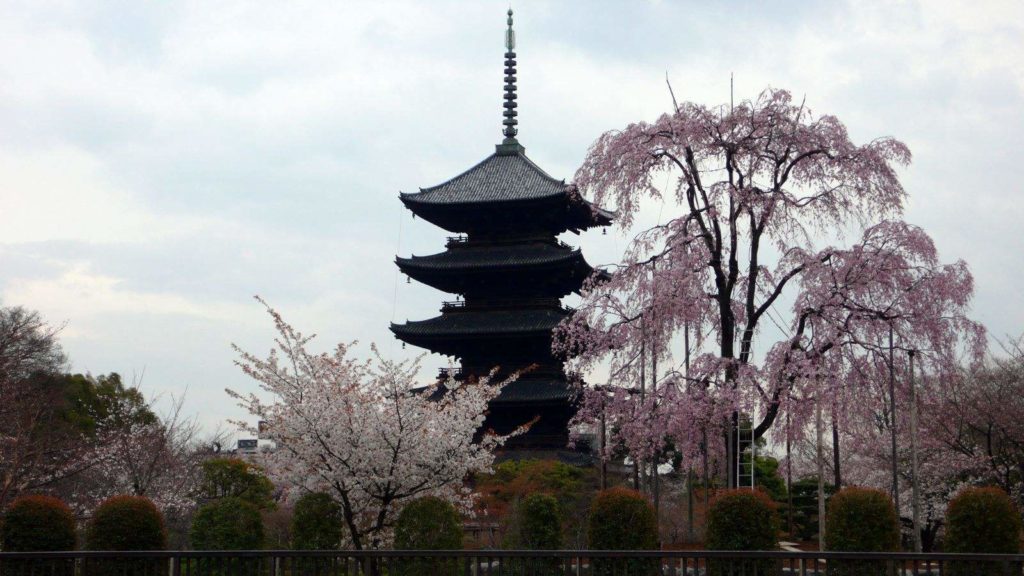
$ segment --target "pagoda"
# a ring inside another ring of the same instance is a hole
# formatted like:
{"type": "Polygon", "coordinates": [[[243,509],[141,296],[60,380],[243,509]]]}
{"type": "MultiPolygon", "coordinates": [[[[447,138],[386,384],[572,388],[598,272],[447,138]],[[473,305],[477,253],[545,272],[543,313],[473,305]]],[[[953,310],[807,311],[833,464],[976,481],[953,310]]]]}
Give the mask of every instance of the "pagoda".
{"type": "Polygon", "coordinates": [[[413,214],[452,233],[443,252],[426,256],[396,257],[396,265],[410,278],[460,297],[443,304],[439,317],[391,325],[392,333],[404,342],[455,358],[462,364],[455,377],[475,380],[499,367],[497,378],[523,370],[518,380],[505,387],[490,407],[483,427],[503,434],[531,421],[530,431],[509,441],[505,448],[517,451],[547,451],[564,449],[568,441],[568,423],[576,408],[574,387],[568,382],[561,360],[552,354],[552,330],[572,311],[562,306],[560,299],[578,290],[594,271],[579,251],[558,240],[558,235],[611,224],[612,215],[583,199],[575,187],[547,174],[526,156],[524,147],[518,142],[515,39],[510,8],[506,36],[503,138],[494,153],[453,179],[415,193],[400,193],[400,200],[413,214]]]}

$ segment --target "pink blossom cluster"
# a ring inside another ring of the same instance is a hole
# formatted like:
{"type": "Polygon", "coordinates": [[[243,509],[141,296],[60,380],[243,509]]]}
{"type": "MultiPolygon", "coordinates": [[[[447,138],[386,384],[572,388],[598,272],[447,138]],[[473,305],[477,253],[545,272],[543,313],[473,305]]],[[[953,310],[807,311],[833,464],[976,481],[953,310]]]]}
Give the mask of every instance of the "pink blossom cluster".
{"type": "Polygon", "coordinates": [[[612,435],[606,453],[623,447],[638,459],[664,458],[668,448],[699,467],[701,454],[722,454],[740,422],[750,422],[752,436],[780,439],[809,430],[816,403],[828,403],[841,413],[876,410],[882,401],[874,364],[887,346],[890,330],[902,355],[914,349],[919,367],[935,377],[953,373],[964,355],[976,362],[985,347],[985,330],[967,317],[974,283],[965,263],[941,264],[933,242],[922,229],[899,220],[907,196],[895,170],[911,160],[908,147],[893,138],[880,138],[859,146],[853,143],[837,117],[817,116],[783,90],[768,89],[753,101],[713,109],[686,102],[653,123],[641,122],[602,135],[592,146],[576,176],[577,188],[617,211],[617,223],[626,229],[635,223],[642,201],[654,199],[675,207],[667,221],[637,233],[609,279],[595,279],[586,285],[578,312],[559,328],[556,348],[572,357],[572,368],[585,373],[601,366],[609,371],[608,384],[587,390],[577,422],[594,424],[603,416],[612,435]],[[820,238],[833,238],[839,245],[815,248],[820,238]],[[851,245],[840,244],[852,230],[856,238],[851,245]],[[789,426],[776,426],[785,414],[789,426]]]}

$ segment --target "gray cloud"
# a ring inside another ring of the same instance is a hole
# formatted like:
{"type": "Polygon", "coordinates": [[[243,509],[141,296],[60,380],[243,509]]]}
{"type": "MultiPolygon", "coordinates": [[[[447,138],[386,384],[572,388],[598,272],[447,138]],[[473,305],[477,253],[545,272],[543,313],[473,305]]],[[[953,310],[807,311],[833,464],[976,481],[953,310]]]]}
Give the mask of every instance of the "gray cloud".
{"type": "MultiPolygon", "coordinates": [[[[444,181],[484,157],[499,138],[502,34],[506,4],[496,2],[235,4],[190,2],[161,5],[99,1],[71,5],[5,4],[0,10],[0,256],[0,296],[5,304],[25,304],[68,326],[63,340],[79,371],[145,371],[147,387],[166,394],[189,389],[189,405],[209,424],[238,415],[222,388],[255,389],[231,364],[230,341],[258,351],[269,347],[272,327],[250,296],[262,294],[305,331],[321,334],[322,344],[353,339],[381,342],[384,352],[411,358],[388,334],[387,321],[430,316],[446,296],[396,277],[393,256],[440,251],[445,233],[402,212],[396,193],[444,181]]],[[[977,279],[976,315],[997,335],[1019,333],[1024,323],[1020,186],[1015,177],[1024,124],[1024,15],[1018,3],[783,3],[517,3],[522,138],[531,157],[555,176],[570,179],[591,141],[603,131],[667,111],[666,71],[680,98],[710,104],[727,102],[730,71],[736,74],[737,98],[749,98],[768,85],[792,89],[818,113],[835,113],[858,140],[891,134],[907,141],[916,156],[903,178],[912,196],[906,217],[932,232],[945,260],[964,258],[977,279]]],[[[582,244],[591,262],[611,262],[626,243],[622,236],[591,234],[569,240],[582,244]]]]}

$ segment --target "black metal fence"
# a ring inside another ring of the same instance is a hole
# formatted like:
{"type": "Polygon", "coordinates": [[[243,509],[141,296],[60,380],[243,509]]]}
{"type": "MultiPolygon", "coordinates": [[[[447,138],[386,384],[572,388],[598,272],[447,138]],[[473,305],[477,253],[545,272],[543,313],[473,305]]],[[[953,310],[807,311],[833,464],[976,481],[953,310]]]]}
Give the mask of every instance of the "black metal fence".
{"type": "Polygon", "coordinates": [[[420,551],[197,551],[0,553],[0,576],[633,576],[770,576],[774,575],[827,576],[996,576],[1023,575],[1024,555],[807,552],[661,551],[517,551],[493,550],[420,551]]]}

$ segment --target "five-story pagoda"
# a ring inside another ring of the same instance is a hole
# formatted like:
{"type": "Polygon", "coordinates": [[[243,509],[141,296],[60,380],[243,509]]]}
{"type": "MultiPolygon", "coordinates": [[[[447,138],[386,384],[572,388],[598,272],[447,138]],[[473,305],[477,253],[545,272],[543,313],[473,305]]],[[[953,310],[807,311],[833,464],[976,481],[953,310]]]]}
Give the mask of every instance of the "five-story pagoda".
{"type": "Polygon", "coordinates": [[[579,289],[593,271],[580,252],[556,239],[560,233],[611,224],[611,214],[590,204],[579,195],[575,187],[548,175],[528,158],[517,138],[515,38],[509,9],[505,60],[504,139],[491,156],[447,182],[410,194],[400,194],[401,202],[417,216],[453,233],[443,253],[395,259],[401,271],[413,279],[461,297],[458,301],[444,303],[440,316],[427,320],[390,325],[393,332],[402,341],[461,360],[460,378],[477,378],[500,366],[499,376],[532,366],[492,402],[484,427],[504,434],[525,423],[534,422],[529,432],[510,441],[507,448],[522,450],[557,450],[567,446],[569,421],[575,409],[573,388],[567,381],[561,361],[551,354],[552,330],[571,312],[560,304],[561,298],[579,289]]]}

